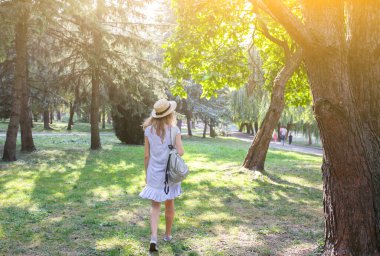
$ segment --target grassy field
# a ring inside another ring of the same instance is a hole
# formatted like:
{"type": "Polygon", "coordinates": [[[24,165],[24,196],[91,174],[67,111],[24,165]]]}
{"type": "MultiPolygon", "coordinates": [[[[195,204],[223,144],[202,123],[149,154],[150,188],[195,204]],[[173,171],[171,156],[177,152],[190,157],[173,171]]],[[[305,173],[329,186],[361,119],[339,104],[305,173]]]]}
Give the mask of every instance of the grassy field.
{"type": "MultiPolygon", "coordinates": [[[[53,129],[51,130],[44,130],[43,123],[44,122],[36,122],[32,123],[34,124],[33,132],[37,132],[60,133],[64,132],[64,133],[69,132],[71,131],[67,131],[67,122],[55,121],[49,126],[53,129]]],[[[90,132],[90,123],[75,122],[74,126],[72,126],[72,128],[71,132],[90,132]]],[[[7,121],[0,121],[0,132],[4,132],[5,133],[7,131],[8,123],[7,121]]],[[[104,129],[101,128],[101,124],[99,124],[100,130],[101,132],[106,131],[113,131],[113,129],[112,124],[107,124],[106,122],[106,128],[104,129]]]]}
{"type": "MultiPolygon", "coordinates": [[[[144,188],[143,147],[123,145],[113,136],[102,136],[103,150],[93,152],[89,151],[89,135],[75,136],[62,136],[36,137],[35,141],[39,151],[29,154],[20,154],[18,162],[10,163],[0,162],[0,255],[146,255],[150,235],[149,220],[150,202],[139,198],[138,193],[144,188]]],[[[195,137],[184,138],[185,158],[191,169],[191,174],[183,184],[184,194],[176,200],[176,219],[173,232],[175,242],[169,243],[159,242],[160,255],[316,255],[323,239],[322,187],[320,172],[321,158],[307,155],[273,150],[268,153],[267,171],[264,175],[241,169],[239,167],[250,144],[231,138],[203,139],[195,137]]],[[[164,217],[162,213],[159,234],[162,239],[164,231],[164,217]]],[[[4,143],[4,137],[0,137],[1,151],[4,143]]]]}

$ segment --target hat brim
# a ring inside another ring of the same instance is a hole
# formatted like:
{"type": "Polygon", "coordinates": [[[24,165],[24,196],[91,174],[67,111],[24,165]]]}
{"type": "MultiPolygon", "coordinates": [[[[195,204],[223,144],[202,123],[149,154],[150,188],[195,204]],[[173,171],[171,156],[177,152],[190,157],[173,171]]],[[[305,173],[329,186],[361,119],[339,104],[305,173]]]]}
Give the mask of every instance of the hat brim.
{"type": "Polygon", "coordinates": [[[174,111],[176,109],[177,105],[176,101],[169,101],[170,105],[170,108],[164,113],[160,115],[157,115],[155,110],[153,109],[151,116],[154,118],[161,118],[168,115],[174,111]]]}

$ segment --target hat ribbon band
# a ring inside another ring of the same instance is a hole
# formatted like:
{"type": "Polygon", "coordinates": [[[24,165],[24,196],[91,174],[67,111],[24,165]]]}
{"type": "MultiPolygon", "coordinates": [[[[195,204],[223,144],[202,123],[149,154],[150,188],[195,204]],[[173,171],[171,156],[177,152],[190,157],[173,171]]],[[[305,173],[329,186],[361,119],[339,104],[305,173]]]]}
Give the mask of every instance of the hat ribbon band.
{"type": "Polygon", "coordinates": [[[163,111],[161,112],[156,112],[156,115],[161,115],[168,111],[170,109],[171,105],[169,102],[169,107],[163,111]]]}

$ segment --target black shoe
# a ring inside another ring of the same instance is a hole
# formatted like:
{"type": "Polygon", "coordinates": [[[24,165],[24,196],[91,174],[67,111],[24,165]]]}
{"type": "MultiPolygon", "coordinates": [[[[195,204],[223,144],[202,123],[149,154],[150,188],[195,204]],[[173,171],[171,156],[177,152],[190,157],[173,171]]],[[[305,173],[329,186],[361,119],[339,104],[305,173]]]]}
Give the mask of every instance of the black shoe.
{"type": "Polygon", "coordinates": [[[152,242],[150,244],[149,251],[152,252],[158,252],[158,248],[156,243],[152,242]]]}

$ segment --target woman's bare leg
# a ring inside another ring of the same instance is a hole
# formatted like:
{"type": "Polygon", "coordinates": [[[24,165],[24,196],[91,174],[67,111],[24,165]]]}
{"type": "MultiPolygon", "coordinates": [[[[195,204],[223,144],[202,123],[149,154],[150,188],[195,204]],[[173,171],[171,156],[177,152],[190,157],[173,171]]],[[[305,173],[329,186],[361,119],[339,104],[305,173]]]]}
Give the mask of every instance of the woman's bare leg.
{"type": "Polygon", "coordinates": [[[174,200],[169,200],[165,201],[165,212],[166,226],[166,230],[165,234],[166,236],[170,236],[171,234],[172,226],[174,218],[175,211],[174,208],[174,200]]]}
{"type": "Polygon", "coordinates": [[[160,206],[161,206],[160,202],[157,202],[152,200],[151,211],[151,240],[157,241],[157,234],[159,218],[160,210],[160,206]]]}

